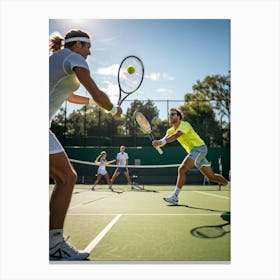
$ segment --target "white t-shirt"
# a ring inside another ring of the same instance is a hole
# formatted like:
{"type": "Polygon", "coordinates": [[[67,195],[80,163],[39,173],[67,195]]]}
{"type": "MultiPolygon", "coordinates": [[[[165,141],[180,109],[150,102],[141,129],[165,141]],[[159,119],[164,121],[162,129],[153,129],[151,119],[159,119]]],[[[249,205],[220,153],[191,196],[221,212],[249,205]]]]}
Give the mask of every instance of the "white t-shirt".
{"type": "Polygon", "coordinates": [[[121,152],[117,154],[118,165],[121,166],[126,166],[126,160],[129,159],[128,154],[126,152],[122,153],[121,152]]]}
{"type": "Polygon", "coordinates": [[[56,52],[49,57],[49,120],[50,122],[65,100],[73,93],[79,88],[80,84],[73,69],[75,67],[80,67],[90,69],[86,61],[83,56],[66,48],[56,52]]]}

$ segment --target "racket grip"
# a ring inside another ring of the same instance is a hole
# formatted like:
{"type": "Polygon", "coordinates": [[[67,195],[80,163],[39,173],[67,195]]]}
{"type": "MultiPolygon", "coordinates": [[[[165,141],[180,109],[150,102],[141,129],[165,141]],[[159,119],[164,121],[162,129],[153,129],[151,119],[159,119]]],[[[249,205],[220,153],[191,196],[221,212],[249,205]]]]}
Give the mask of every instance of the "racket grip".
{"type": "Polygon", "coordinates": [[[157,150],[159,154],[163,154],[163,150],[158,146],[157,148],[156,146],[156,150],[157,150]]]}

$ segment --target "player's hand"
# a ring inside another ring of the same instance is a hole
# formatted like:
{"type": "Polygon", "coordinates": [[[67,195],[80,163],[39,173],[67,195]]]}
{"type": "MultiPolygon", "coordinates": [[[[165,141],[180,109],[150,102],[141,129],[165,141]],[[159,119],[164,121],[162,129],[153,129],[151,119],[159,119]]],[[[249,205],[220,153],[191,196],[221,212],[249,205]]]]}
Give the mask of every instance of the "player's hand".
{"type": "Polygon", "coordinates": [[[153,140],[152,143],[153,147],[155,148],[161,145],[161,141],[157,140],[153,140]]]}
{"type": "Polygon", "coordinates": [[[121,107],[117,107],[118,110],[116,114],[112,116],[115,118],[121,118],[122,114],[122,108],[121,107]]]}

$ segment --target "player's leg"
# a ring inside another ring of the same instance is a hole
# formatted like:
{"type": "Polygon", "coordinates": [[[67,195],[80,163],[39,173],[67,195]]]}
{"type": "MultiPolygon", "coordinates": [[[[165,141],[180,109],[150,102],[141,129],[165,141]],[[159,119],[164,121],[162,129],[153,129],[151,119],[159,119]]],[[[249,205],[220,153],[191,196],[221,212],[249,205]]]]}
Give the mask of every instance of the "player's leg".
{"type": "Polygon", "coordinates": [[[57,154],[51,154],[49,162],[50,164],[50,176],[54,179],[55,183],[54,189],[51,196],[50,203],[50,229],[54,229],[63,228],[66,214],[72,195],[73,189],[77,179],[77,175],[64,151],[57,154]]]}
{"type": "Polygon", "coordinates": [[[50,199],[50,203],[49,248],[49,256],[51,260],[85,260],[89,255],[87,252],[79,251],[65,241],[63,235],[64,220],[71,200],[73,188],[77,178],[77,175],[68,158],[63,148],[54,134],[50,130],[49,135],[49,167],[50,177],[56,182],[50,199]]]}
{"type": "Polygon", "coordinates": [[[65,217],[71,200],[72,194],[73,189],[77,179],[77,175],[68,158],[65,152],[54,154],[50,154],[50,176],[54,179],[55,183],[54,189],[51,195],[50,204],[50,227],[49,252],[51,260],[82,260],[86,259],[89,255],[87,252],[79,251],[65,241],[63,237],[63,230],[65,217]]]}
{"type": "Polygon", "coordinates": [[[186,181],[186,174],[189,169],[191,169],[194,165],[194,160],[188,156],[183,160],[183,161],[180,166],[179,165],[178,172],[176,186],[174,191],[171,195],[164,198],[165,201],[174,204],[178,204],[178,196],[182,188],[186,181]]]}
{"type": "Polygon", "coordinates": [[[93,192],[95,190],[95,186],[98,184],[102,177],[103,176],[99,173],[98,172],[97,177],[94,183],[92,188],[91,189],[93,192]]]}
{"type": "Polygon", "coordinates": [[[117,170],[120,170],[117,168],[114,173],[111,179],[111,184],[112,186],[114,182],[119,175],[121,173],[117,170]]]}
{"type": "Polygon", "coordinates": [[[193,167],[194,167],[194,162],[190,157],[186,157],[181,164],[178,169],[178,173],[176,186],[180,189],[182,188],[186,181],[186,175],[187,171],[193,167]]]}
{"type": "Polygon", "coordinates": [[[208,177],[209,180],[213,182],[218,183],[225,186],[226,185],[229,183],[221,174],[214,173],[210,165],[206,165],[208,166],[202,166],[200,169],[201,173],[208,177]]]}
{"type": "Polygon", "coordinates": [[[131,180],[129,175],[129,171],[128,170],[124,172],[126,178],[129,185],[131,185],[131,180]]]}
{"type": "Polygon", "coordinates": [[[112,180],[110,178],[108,173],[105,173],[104,176],[106,181],[109,186],[109,189],[112,191],[114,191],[112,187],[112,180]]]}

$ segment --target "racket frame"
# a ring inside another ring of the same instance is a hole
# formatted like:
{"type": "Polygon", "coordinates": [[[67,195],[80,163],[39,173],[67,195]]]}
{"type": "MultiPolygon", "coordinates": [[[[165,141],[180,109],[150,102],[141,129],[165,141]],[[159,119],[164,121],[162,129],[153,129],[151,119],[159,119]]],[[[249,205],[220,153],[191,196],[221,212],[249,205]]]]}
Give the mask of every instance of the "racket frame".
{"type": "MultiPolygon", "coordinates": [[[[142,131],[146,134],[147,134],[151,141],[155,140],[154,136],[152,132],[151,126],[149,122],[145,116],[140,112],[139,111],[135,111],[134,114],[134,118],[142,131]],[[138,122],[137,118],[137,114],[140,115],[141,113],[141,118],[145,120],[149,127],[149,129],[148,130],[144,129],[142,125],[138,122]]],[[[159,154],[163,154],[163,150],[158,146],[154,148],[158,151],[159,154]]]]}
{"type": "Polygon", "coordinates": [[[141,59],[138,57],[134,55],[130,55],[126,57],[122,60],[122,61],[119,67],[118,72],[118,80],[119,92],[119,96],[117,104],[119,107],[127,97],[138,90],[142,83],[144,78],[144,65],[141,59]],[[139,84],[133,91],[127,92],[123,90],[122,91],[120,80],[120,73],[122,66],[124,63],[128,58],[134,58],[139,61],[141,66],[142,66],[142,73],[141,82],[140,80],[139,84]],[[126,94],[126,97],[125,95],[122,99],[122,93],[126,94]]]}

